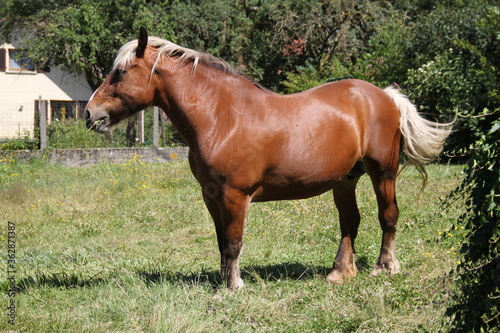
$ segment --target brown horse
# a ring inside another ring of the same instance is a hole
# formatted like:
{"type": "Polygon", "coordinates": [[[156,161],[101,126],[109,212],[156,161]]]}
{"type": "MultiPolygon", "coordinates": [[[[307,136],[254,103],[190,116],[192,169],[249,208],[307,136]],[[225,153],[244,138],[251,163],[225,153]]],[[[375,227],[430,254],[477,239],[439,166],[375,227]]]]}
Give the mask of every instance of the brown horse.
{"type": "Polygon", "coordinates": [[[423,165],[439,154],[452,124],[439,124],[423,119],[406,97],[393,88],[380,89],[366,82],[358,80],[347,80],[326,84],[300,93],[284,96],[269,91],[223,62],[210,55],[184,48],[162,39],[148,36],[145,30],[141,29],[138,40],[127,43],[119,51],[113,70],[105,81],[95,92],[87,106],[86,112],[87,126],[101,132],[107,131],[113,124],[151,105],[161,107],[188,144],[191,170],[201,186],[205,203],[215,223],[221,259],[221,270],[229,288],[236,289],[243,287],[239,266],[245,216],[251,202],[307,198],[332,190],[339,213],[341,232],[341,242],[331,271],[327,277],[328,283],[341,284],[348,277],[356,276],[354,241],[357,235],[360,216],[355,197],[355,187],[360,177],[366,172],[371,178],[378,202],[379,220],[383,233],[380,254],[372,274],[376,274],[385,269],[395,273],[401,269],[395,254],[395,237],[398,209],[395,193],[395,185],[401,149],[408,157],[409,161],[423,170],[423,165]]]}

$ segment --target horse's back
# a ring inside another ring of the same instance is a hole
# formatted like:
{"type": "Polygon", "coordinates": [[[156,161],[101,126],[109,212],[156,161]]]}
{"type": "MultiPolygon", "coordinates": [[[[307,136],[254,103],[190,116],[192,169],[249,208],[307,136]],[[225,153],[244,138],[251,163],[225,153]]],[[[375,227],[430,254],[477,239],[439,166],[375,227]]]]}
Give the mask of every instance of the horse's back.
{"type": "Polygon", "coordinates": [[[336,110],[338,112],[346,117],[350,116],[350,121],[354,120],[356,124],[356,129],[360,136],[360,146],[362,150],[362,155],[371,157],[375,159],[380,159],[380,155],[384,155],[385,159],[388,152],[393,152],[394,148],[399,148],[399,139],[400,133],[399,129],[400,115],[399,111],[390,96],[381,89],[370,83],[362,80],[350,79],[323,85],[311,90],[310,93],[314,95],[319,96],[326,101],[330,94],[330,102],[336,110]]]}
{"type": "Polygon", "coordinates": [[[300,105],[307,110],[309,116],[319,123],[326,120],[330,122],[328,126],[330,130],[322,133],[329,133],[335,140],[344,137],[348,140],[357,140],[362,155],[369,154],[378,146],[390,144],[399,131],[400,114],[396,106],[388,94],[376,86],[366,81],[355,79],[348,79],[329,83],[298,93],[288,96],[294,100],[291,104],[300,105]]]}

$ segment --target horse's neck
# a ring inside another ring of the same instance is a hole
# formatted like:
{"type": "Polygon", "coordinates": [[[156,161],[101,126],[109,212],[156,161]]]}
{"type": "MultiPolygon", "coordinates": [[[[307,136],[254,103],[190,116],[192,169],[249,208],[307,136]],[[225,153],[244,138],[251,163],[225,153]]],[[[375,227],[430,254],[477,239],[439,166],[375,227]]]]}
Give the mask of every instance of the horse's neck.
{"type": "Polygon", "coordinates": [[[238,91],[239,95],[254,93],[246,90],[255,90],[257,94],[262,91],[255,88],[252,83],[243,78],[236,77],[229,74],[217,71],[200,65],[192,77],[190,75],[190,65],[177,71],[175,75],[169,75],[165,83],[166,97],[165,106],[161,105],[176,128],[187,142],[191,148],[195,148],[200,142],[211,136],[214,132],[223,127],[221,123],[239,115],[235,111],[238,98],[232,95],[232,91],[238,91]]]}

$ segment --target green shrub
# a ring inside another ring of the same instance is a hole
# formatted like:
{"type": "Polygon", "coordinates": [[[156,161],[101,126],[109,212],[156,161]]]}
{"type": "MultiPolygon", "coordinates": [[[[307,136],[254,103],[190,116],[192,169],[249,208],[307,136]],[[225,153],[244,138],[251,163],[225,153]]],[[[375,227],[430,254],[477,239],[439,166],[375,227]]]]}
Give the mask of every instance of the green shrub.
{"type": "Polygon", "coordinates": [[[372,83],[382,88],[384,88],[396,82],[400,84],[405,83],[408,68],[412,67],[412,60],[408,58],[405,54],[411,43],[410,30],[401,19],[395,17],[385,24],[378,27],[374,34],[368,41],[367,52],[362,54],[354,66],[354,76],[372,83]]]}
{"type": "MultiPolygon", "coordinates": [[[[128,147],[126,137],[127,121],[123,121],[112,128],[111,132],[106,134],[100,134],[87,129],[83,120],[73,119],[69,119],[59,122],[54,122],[47,127],[48,145],[51,148],[61,149],[72,148],[95,148],[118,147],[128,147]]],[[[160,134],[159,143],[160,146],[174,146],[185,145],[185,143],[171,124],[167,123],[165,126],[165,131],[164,136],[160,134]],[[165,142],[161,142],[163,138],[165,138],[165,142]]],[[[145,112],[144,127],[144,131],[145,143],[139,146],[144,146],[148,147],[152,146],[153,120],[153,112],[149,110],[145,112]]]]}
{"type": "Polygon", "coordinates": [[[37,148],[38,146],[38,142],[34,140],[28,139],[15,139],[13,140],[7,140],[1,143],[0,146],[0,150],[32,150],[37,148]]]}
{"type": "Polygon", "coordinates": [[[305,66],[297,68],[297,72],[291,72],[286,74],[286,79],[280,83],[285,87],[285,93],[294,93],[303,91],[320,85],[330,81],[334,81],[348,77],[350,77],[350,71],[343,65],[339,59],[334,59],[331,63],[325,64],[324,69],[320,72],[313,66],[309,64],[305,66]]]}
{"type": "Polygon", "coordinates": [[[25,130],[22,134],[20,133],[17,134],[17,138],[13,139],[7,139],[0,142],[0,150],[28,150],[37,149],[39,144],[37,139],[34,138],[38,137],[36,131],[34,135],[29,131],[25,130]]]}
{"type": "Polygon", "coordinates": [[[87,129],[83,120],[75,119],[69,119],[62,122],[54,122],[47,127],[48,147],[59,149],[70,148],[99,148],[112,146],[116,144],[111,143],[111,137],[96,133],[87,129]]]}
{"type": "Polygon", "coordinates": [[[500,327],[500,250],[499,246],[500,230],[500,121],[496,120],[490,131],[480,139],[467,166],[467,175],[459,188],[452,194],[452,198],[463,195],[466,199],[466,212],[456,221],[469,231],[461,250],[463,259],[454,273],[457,274],[460,287],[459,293],[455,296],[455,301],[448,309],[448,315],[454,316],[454,327],[457,332],[498,332],[500,327]]]}
{"type": "Polygon", "coordinates": [[[487,93],[494,91],[495,79],[493,75],[494,70],[477,59],[471,60],[472,55],[466,55],[467,51],[462,48],[461,50],[451,49],[437,56],[416,70],[409,70],[406,85],[409,90],[409,95],[413,102],[418,105],[419,111],[439,120],[450,121],[458,112],[458,117],[454,128],[454,132],[447,141],[446,150],[458,150],[472,146],[491,125],[492,117],[478,117],[489,108],[494,109],[498,106],[487,93]]]}

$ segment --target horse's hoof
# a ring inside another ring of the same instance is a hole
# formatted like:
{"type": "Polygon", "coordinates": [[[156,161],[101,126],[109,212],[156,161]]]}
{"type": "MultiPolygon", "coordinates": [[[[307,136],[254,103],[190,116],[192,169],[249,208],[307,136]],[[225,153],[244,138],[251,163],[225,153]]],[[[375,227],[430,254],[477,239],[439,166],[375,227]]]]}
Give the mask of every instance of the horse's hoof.
{"type": "Polygon", "coordinates": [[[392,264],[378,265],[372,270],[370,274],[371,276],[375,276],[379,275],[383,270],[392,274],[397,274],[401,272],[400,267],[400,265],[398,261],[397,261],[392,264]]]}
{"type": "Polygon", "coordinates": [[[326,280],[329,285],[342,285],[345,281],[344,275],[338,271],[334,270],[327,276],[326,280]]]}
{"type": "Polygon", "coordinates": [[[242,279],[240,278],[238,278],[234,280],[236,281],[228,281],[228,288],[233,291],[235,291],[243,288],[244,287],[244,283],[242,279]]]}
{"type": "Polygon", "coordinates": [[[379,275],[383,270],[383,268],[376,266],[378,267],[376,267],[371,271],[370,276],[373,276],[374,277],[379,275]]]}

